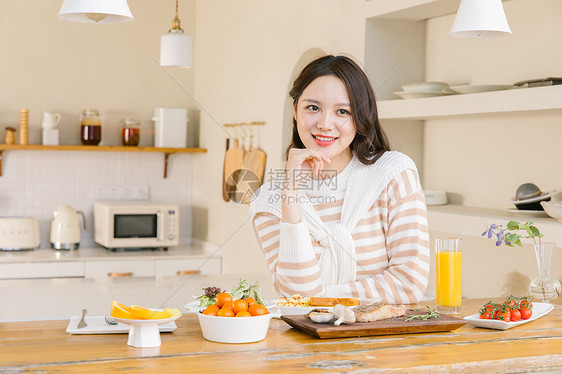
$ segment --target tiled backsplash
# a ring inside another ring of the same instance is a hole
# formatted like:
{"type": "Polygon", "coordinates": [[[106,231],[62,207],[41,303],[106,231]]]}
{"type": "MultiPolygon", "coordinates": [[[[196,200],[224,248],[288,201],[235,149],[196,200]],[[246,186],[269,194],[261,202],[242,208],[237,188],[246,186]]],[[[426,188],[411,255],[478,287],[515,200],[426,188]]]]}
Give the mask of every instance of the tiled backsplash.
{"type": "Polygon", "coordinates": [[[49,247],[50,224],[52,213],[59,205],[68,205],[85,213],[87,224],[87,230],[82,230],[81,247],[93,246],[93,204],[100,187],[150,187],[150,201],[172,203],[180,206],[180,244],[189,244],[192,230],[191,191],[192,157],[200,157],[200,155],[182,154],[174,154],[169,157],[167,178],[163,179],[164,153],[63,151],[5,151],[3,155],[2,172],[0,179],[0,216],[29,216],[38,218],[41,232],[41,247],[49,247]]]}

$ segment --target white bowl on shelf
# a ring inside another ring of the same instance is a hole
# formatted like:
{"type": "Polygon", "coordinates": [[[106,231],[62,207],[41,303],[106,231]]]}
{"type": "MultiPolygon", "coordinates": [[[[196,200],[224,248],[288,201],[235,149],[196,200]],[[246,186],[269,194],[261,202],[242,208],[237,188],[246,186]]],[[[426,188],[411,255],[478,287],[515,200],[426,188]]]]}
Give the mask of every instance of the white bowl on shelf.
{"type": "Polygon", "coordinates": [[[547,214],[551,217],[561,222],[562,222],[562,202],[558,201],[541,201],[540,203],[543,207],[547,214]]]}
{"type": "Polygon", "coordinates": [[[448,84],[444,82],[420,82],[402,85],[401,86],[404,92],[433,92],[448,91],[448,84]]]}
{"type": "Polygon", "coordinates": [[[431,205],[444,205],[448,203],[447,195],[445,191],[439,191],[423,190],[426,202],[426,205],[430,206],[431,205]]]}

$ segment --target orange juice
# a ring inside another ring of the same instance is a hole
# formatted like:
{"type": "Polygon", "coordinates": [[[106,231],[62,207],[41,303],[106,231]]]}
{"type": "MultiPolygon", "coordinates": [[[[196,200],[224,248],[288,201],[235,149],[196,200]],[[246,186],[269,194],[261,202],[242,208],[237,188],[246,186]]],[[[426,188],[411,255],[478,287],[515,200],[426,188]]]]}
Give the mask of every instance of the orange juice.
{"type": "Polygon", "coordinates": [[[436,302],[438,306],[449,307],[453,308],[460,307],[462,303],[462,252],[458,251],[436,251],[436,302]]]}

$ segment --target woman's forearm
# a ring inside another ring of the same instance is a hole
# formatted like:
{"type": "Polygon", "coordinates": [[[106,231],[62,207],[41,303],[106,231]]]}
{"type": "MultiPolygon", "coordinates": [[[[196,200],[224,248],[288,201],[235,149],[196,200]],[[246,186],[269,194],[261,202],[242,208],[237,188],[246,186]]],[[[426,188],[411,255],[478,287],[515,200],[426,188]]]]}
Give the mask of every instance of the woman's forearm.
{"type": "Polygon", "coordinates": [[[281,192],[282,210],[282,222],[287,223],[296,224],[301,222],[302,218],[298,202],[298,191],[290,188],[283,188],[281,192]]]}

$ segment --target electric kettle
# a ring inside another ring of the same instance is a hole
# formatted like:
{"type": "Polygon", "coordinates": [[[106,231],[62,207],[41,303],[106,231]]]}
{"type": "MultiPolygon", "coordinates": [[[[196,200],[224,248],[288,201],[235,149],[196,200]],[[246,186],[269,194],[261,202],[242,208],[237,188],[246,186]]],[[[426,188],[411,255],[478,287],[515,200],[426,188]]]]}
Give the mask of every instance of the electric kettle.
{"type": "Polygon", "coordinates": [[[60,206],[53,213],[53,218],[51,224],[50,240],[51,244],[51,248],[56,249],[72,250],[79,249],[81,229],[78,214],[82,215],[84,227],[86,230],[86,221],[83,212],[74,210],[71,206],[66,205],[60,206]]]}

